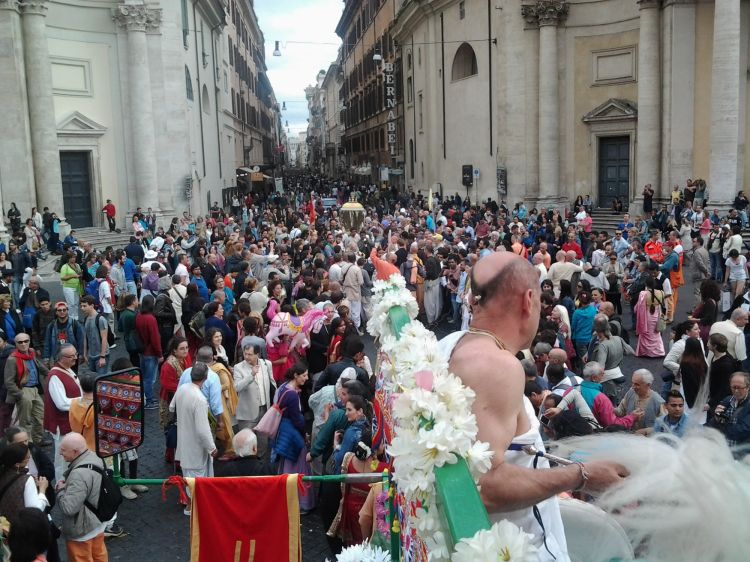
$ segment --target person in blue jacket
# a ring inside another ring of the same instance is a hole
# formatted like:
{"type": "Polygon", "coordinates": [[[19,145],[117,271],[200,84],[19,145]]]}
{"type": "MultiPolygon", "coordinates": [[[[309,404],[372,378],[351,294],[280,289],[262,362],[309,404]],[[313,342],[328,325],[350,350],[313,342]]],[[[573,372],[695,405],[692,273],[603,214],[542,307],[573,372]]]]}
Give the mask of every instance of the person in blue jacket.
{"type": "Polygon", "coordinates": [[[578,307],[574,312],[571,321],[571,325],[572,333],[571,337],[579,359],[583,362],[583,359],[587,352],[588,346],[592,338],[594,318],[597,312],[596,308],[591,303],[591,298],[588,292],[582,291],[577,294],[578,307]]]}
{"type": "Polygon", "coordinates": [[[346,453],[354,451],[361,437],[363,429],[370,423],[369,414],[369,404],[364,398],[360,396],[353,395],[348,397],[346,404],[345,412],[348,424],[346,429],[343,433],[337,432],[334,438],[334,453],[335,464],[334,466],[335,474],[340,474],[343,460],[346,453]]]}

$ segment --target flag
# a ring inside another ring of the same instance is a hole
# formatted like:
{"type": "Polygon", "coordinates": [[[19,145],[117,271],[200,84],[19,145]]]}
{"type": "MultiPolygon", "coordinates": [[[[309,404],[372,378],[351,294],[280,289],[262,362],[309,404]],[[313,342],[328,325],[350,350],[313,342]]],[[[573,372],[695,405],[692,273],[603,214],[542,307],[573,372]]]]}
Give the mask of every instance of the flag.
{"type": "Polygon", "coordinates": [[[315,209],[315,205],[313,196],[311,195],[310,201],[308,205],[309,222],[314,228],[315,222],[317,217],[315,209]]]}
{"type": "Polygon", "coordinates": [[[191,562],[301,562],[300,518],[298,495],[298,488],[301,484],[301,474],[284,474],[277,476],[213,478],[185,478],[192,498],[191,529],[191,562]]]}

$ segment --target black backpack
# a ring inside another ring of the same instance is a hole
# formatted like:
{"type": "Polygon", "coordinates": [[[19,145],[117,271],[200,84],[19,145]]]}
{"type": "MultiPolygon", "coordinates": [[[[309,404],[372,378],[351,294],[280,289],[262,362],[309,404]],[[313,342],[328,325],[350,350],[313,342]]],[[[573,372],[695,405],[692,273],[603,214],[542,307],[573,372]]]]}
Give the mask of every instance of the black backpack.
{"type": "Polygon", "coordinates": [[[111,471],[103,469],[92,464],[85,464],[74,467],[74,469],[83,468],[87,468],[96,472],[101,476],[98,505],[94,507],[88,500],[83,503],[101,522],[108,522],[113,518],[122,502],[123,498],[119,487],[112,478],[111,471]]]}
{"type": "MultiPolygon", "coordinates": [[[[107,342],[109,347],[115,344],[115,336],[108,322],[107,323],[107,342]]],[[[99,319],[105,317],[101,313],[97,313],[96,320],[96,326],[98,332],[99,330],[99,319]]]]}

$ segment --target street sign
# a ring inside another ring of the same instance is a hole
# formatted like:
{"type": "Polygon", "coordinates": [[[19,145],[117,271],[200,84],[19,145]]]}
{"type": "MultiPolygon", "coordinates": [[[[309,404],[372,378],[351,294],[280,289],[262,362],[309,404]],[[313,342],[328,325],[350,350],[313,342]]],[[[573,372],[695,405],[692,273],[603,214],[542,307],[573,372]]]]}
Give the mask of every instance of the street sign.
{"type": "Polygon", "coordinates": [[[462,165],[462,184],[467,187],[473,186],[473,164],[462,165]]]}

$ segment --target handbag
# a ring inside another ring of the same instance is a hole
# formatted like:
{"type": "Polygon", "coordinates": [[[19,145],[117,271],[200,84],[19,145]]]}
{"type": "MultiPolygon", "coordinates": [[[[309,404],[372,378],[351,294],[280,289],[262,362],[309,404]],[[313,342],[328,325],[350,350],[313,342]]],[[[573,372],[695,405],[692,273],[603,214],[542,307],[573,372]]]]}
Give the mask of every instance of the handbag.
{"type": "Polygon", "coordinates": [[[254,432],[271,438],[275,438],[279,430],[283,414],[283,410],[278,406],[285,391],[279,398],[267,411],[260,420],[257,425],[253,428],[254,432]]]}
{"type": "Polygon", "coordinates": [[[666,320],[662,314],[659,314],[659,316],[656,323],[656,331],[657,333],[661,333],[665,331],[667,327],[667,325],[666,320]]]}

